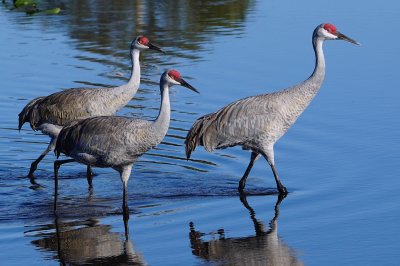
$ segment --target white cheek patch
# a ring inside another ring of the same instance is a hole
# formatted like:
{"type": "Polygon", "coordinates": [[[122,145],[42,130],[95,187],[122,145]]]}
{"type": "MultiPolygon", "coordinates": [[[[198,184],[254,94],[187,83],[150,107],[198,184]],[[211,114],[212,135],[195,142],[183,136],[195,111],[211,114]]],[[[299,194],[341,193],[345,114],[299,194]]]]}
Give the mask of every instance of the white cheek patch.
{"type": "Polygon", "coordinates": [[[172,84],[179,85],[181,84],[177,81],[175,80],[174,80],[173,79],[172,84]]]}
{"type": "Polygon", "coordinates": [[[321,35],[327,39],[337,39],[338,37],[336,35],[332,34],[323,28],[321,28],[320,31],[320,35],[321,35]]]}
{"type": "Polygon", "coordinates": [[[180,85],[180,83],[175,80],[168,75],[167,74],[167,79],[168,83],[176,85],[180,85]]]}

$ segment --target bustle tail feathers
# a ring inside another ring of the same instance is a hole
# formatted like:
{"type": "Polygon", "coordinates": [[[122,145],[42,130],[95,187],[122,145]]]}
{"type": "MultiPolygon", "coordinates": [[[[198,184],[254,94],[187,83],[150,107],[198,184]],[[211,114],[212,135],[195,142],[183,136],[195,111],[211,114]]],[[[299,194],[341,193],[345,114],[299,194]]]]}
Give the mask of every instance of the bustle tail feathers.
{"type": "Polygon", "coordinates": [[[198,145],[204,146],[205,149],[210,152],[210,151],[214,150],[215,146],[214,140],[216,139],[211,137],[217,134],[214,124],[214,120],[215,113],[213,113],[198,118],[191,128],[188,133],[185,140],[185,150],[187,159],[189,159],[192,153],[198,145]]]}

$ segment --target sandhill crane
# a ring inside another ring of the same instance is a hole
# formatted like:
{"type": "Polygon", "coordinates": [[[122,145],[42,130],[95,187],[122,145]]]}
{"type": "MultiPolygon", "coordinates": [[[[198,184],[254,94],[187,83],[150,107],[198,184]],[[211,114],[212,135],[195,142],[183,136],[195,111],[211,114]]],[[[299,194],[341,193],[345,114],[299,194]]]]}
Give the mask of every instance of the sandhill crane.
{"type": "Polygon", "coordinates": [[[245,98],[232,103],[213,113],[208,114],[197,119],[188,133],[185,141],[188,160],[198,144],[210,152],[214,150],[238,145],[245,149],[251,150],[250,162],[244,174],[239,183],[239,191],[244,192],[246,180],[256,159],[261,155],[266,159],[272,169],[279,194],[287,194],[287,190],[281,183],[276,170],[274,160],[274,144],[280,139],[306,108],[317,93],[321,86],[325,75],[325,61],[322,47],[325,40],[344,40],[358,45],[359,43],[337,31],[334,25],[327,23],[317,26],[312,35],[312,42],[316,58],[314,71],[308,79],[298,84],[281,91],[245,98]]]}
{"type": "Polygon", "coordinates": [[[127,185],[133,165],[138,158],[147,151],[160,143],[166,134],[170,123],[170,113],[169,86],[174,85],[180,85],[185,87],[198,93],[198,91],[182,79],[178,71],[174,70],[167,70],[162,75],[160,81],[161,103],[159,113],[157,117],[154,121],[150,121],[119,116],[102,116],[89,118],[72,122],[70,125],[64,127],[59,134],[55,149],[57,159],[61,152],[74,159],[58,160],[54,162],[55,180],[55,187],[54,210],[56,211],[57,206],[58,182],[58,171],[61,164],[76,161],[90,166],[106,168],[110,167],[119,172],[123,185],[123,207],[124,220],[129,218],[127,199],[127,185]]]}
{"type": "MultiPolygon", "coordinates": [[[[147,37],[140,35],[133,40],[130,47],[130,52],[132,67],[130,79],[126,84],[117,87],[109,88],[75,88],[62,91],[46,96],[39,97],[34,99],[27,104],[19,114],[19,131],[25,122],[29,122],[33,130],[39,130],[51,138],[49,145],[46,149],[31,165],[28,176],[32,184],[36,184],[34,177],[34,173],[39,163],[46,155],[50,151],[54,150],[57,137],[62,127],[67,124],[76,119],[80,119],[102,115],[111,115],[115,113],[129,102],[136,93],[140,84],[140,67],[139,58],[140,52],[147,49],[151,49],[163,52],[160,48],[152,44],[147,37]]],[[[90,168],[88,167],[87,171],[89,187],[92,186],[92,173],[90,168]]]]}

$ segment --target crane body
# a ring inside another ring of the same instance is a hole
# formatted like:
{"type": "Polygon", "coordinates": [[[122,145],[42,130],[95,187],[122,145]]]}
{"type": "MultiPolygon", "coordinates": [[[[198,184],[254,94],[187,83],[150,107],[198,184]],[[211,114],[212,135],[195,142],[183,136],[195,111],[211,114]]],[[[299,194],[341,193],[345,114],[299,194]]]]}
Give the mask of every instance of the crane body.
{"type": "Polygon", "coordinates": [[[119,172],[123,185],[123,205],[124,217],[128,219],[129,215],[127,204],[127,185],[133,165],[139,157],[147,151],[160,143],[165,136],[169,127],[170,119],[170,113],[169,86],[174,85],[180,85],[188,88],[196,92],[199,92],[181,78],[179,73],[175,70],[168,70],[163,73],[160,80],[161,101],[160,110],[157,118],[153,121],[117,116],[107,116],[93,117],[82,120],[75,121],[62,129],[58,137],[55,150],[57,157],[63,153],[73,159],[61,160],[55,161],[54,165],[55,173],[55,193],[54,208],[56,211],[57,203],[58,179],[58,171],[61,164],[77,161],[88,166],[93,167],[111,168],[119,172]]]}
{"type": "Polygon", "coordinates": [[[213,113],[200,117],[193,125],[189,131],[185,141],[188,160],[198,144],[210,152],[216,149],[221,149],[238,145],[251,151],[250,162],[239,184],[239,191],[243,192],[247,178],[255,161],[262,155],[267,161],[272,169],[279,194],[287,194],[287,190],[282,184],[276,171],[274,157],[274,145],[288,130],[307,107],[318,92],[323,82],[325,74],[325,61],[322,47],[324,40],[342,39],[358,45],[358,43],[337,31],[334,25],[326,23],[320,25],[314,30],[312,38],[316,61],[314,70],[311,76],[301,83],[280,91],[248,97],[234,102],[213,113]]]}
{"type": "MultiPolygon", "coordinates": [[[[128,103],[136,93],[140,84],[140,76],[141,72],[139,60],[140,52],[147,49],[157,50],[163,52],[160,48],[150,43],[147,37],[142,36],[138,36],[131,44],[130,52],[132,64],[131,75],[129,81],[125,84],[117,87],[107,88],[74,88],[54,93],[50,95],[36,98],[28,103],[19,114],[19,131],[25,122],[28,122],[33,130],[38,130],[47,135],[51,138],[49,145],[46,149],[31,165],[28,176],[32,184],[36,184],[34,177],[34,173],[39,163],[50,151],[54,150],[58,135],[62,127],[77,119],[83,119],[94,116],[108,115],[112,115],[128,103]]],[[[88,167],[88,179],[90,188],[92,184],[91,177],[91,169],[88,167]]]]}

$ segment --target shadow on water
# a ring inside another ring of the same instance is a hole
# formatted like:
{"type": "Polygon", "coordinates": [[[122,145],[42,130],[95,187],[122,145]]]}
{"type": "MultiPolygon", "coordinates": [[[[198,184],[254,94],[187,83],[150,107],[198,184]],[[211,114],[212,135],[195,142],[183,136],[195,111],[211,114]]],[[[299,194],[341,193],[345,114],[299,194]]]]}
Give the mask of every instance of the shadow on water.
{"type": "Polygon", "coordinates": [[[24,232],[26,235],[40,238],[31,242],[35,246],[50,253],[52,258],[58,260],[63,265],[146,265],[143,256],[138,252],[135,249],[129,235],[129,229],[126,223],[125,231],[125,235],[115,232],[111,232],[112,226],[100,224],[98,220],[93,218],[78,221],[62,222],[59,218],[55,218],[54,223],[43,225],[35,229],[24,232]]]}
{"type": "MultiPolygon", "coordinates": [[[[171,172],[151,171],[141,172],[140,177],[136,177],[134,172],[129,184],[128,202],[131,207],[130,214],[135,215],[141,213],[141,208],[149,204],[161,205],[167,201],[178,201],[189,199],[200,201],[204,198],[225,198],[238,197],[237,180],[223,177],[213,178],[206,180],[195,178],[178,176],[171,168],[171,172]]],[[[121,204],[122,200],[122,186],[117,173],[112,170],[107,175],[107,171],[95,176],[93,189],[88,189],[86,179],[86,172],[66,174],[62,175],[59,182],[58,214],[65,219],[88,219],[92,217],[108,217],[122,214],[121,204]]],[[[53,219],[54,187],[53,173],[48,173],[47,177],[42,177],[45,186],[38,189],[31,189],[25,178],[9,178],[8,180],[0,179],[0,183],[4,197],[0,205],[0,222],[11,222],[15,220],[37,223],[41,223],[53,219]]],[[[246,191],[246,195],[255,196],[277,195],[276,188],[249,185],[246,191]]]]}
{"type": "Polygon", "coordinates": [[[244,237],[226,237],[224,229],[218,229],[219,238],[206,241],[203,240],[207,234],[196,230],[193,222],[190,222],[190,231],[189,236],[192,252],[196,256],[201,258],[209,262],[217,263],[219,265],[304,265],[296,256],[295,252],[282,241],[278,235],[278,227],[279,207],[284,197],[278,196],[274,208],[274,215],[269,223],[269,228],[267,229],[263,222],[256,218],[256,213],[252,207],[248,203],[246,196],[242,193],[240,199],[244,207],[249,211],[250,217],[254,225],[255,235],[244,237]]]}

